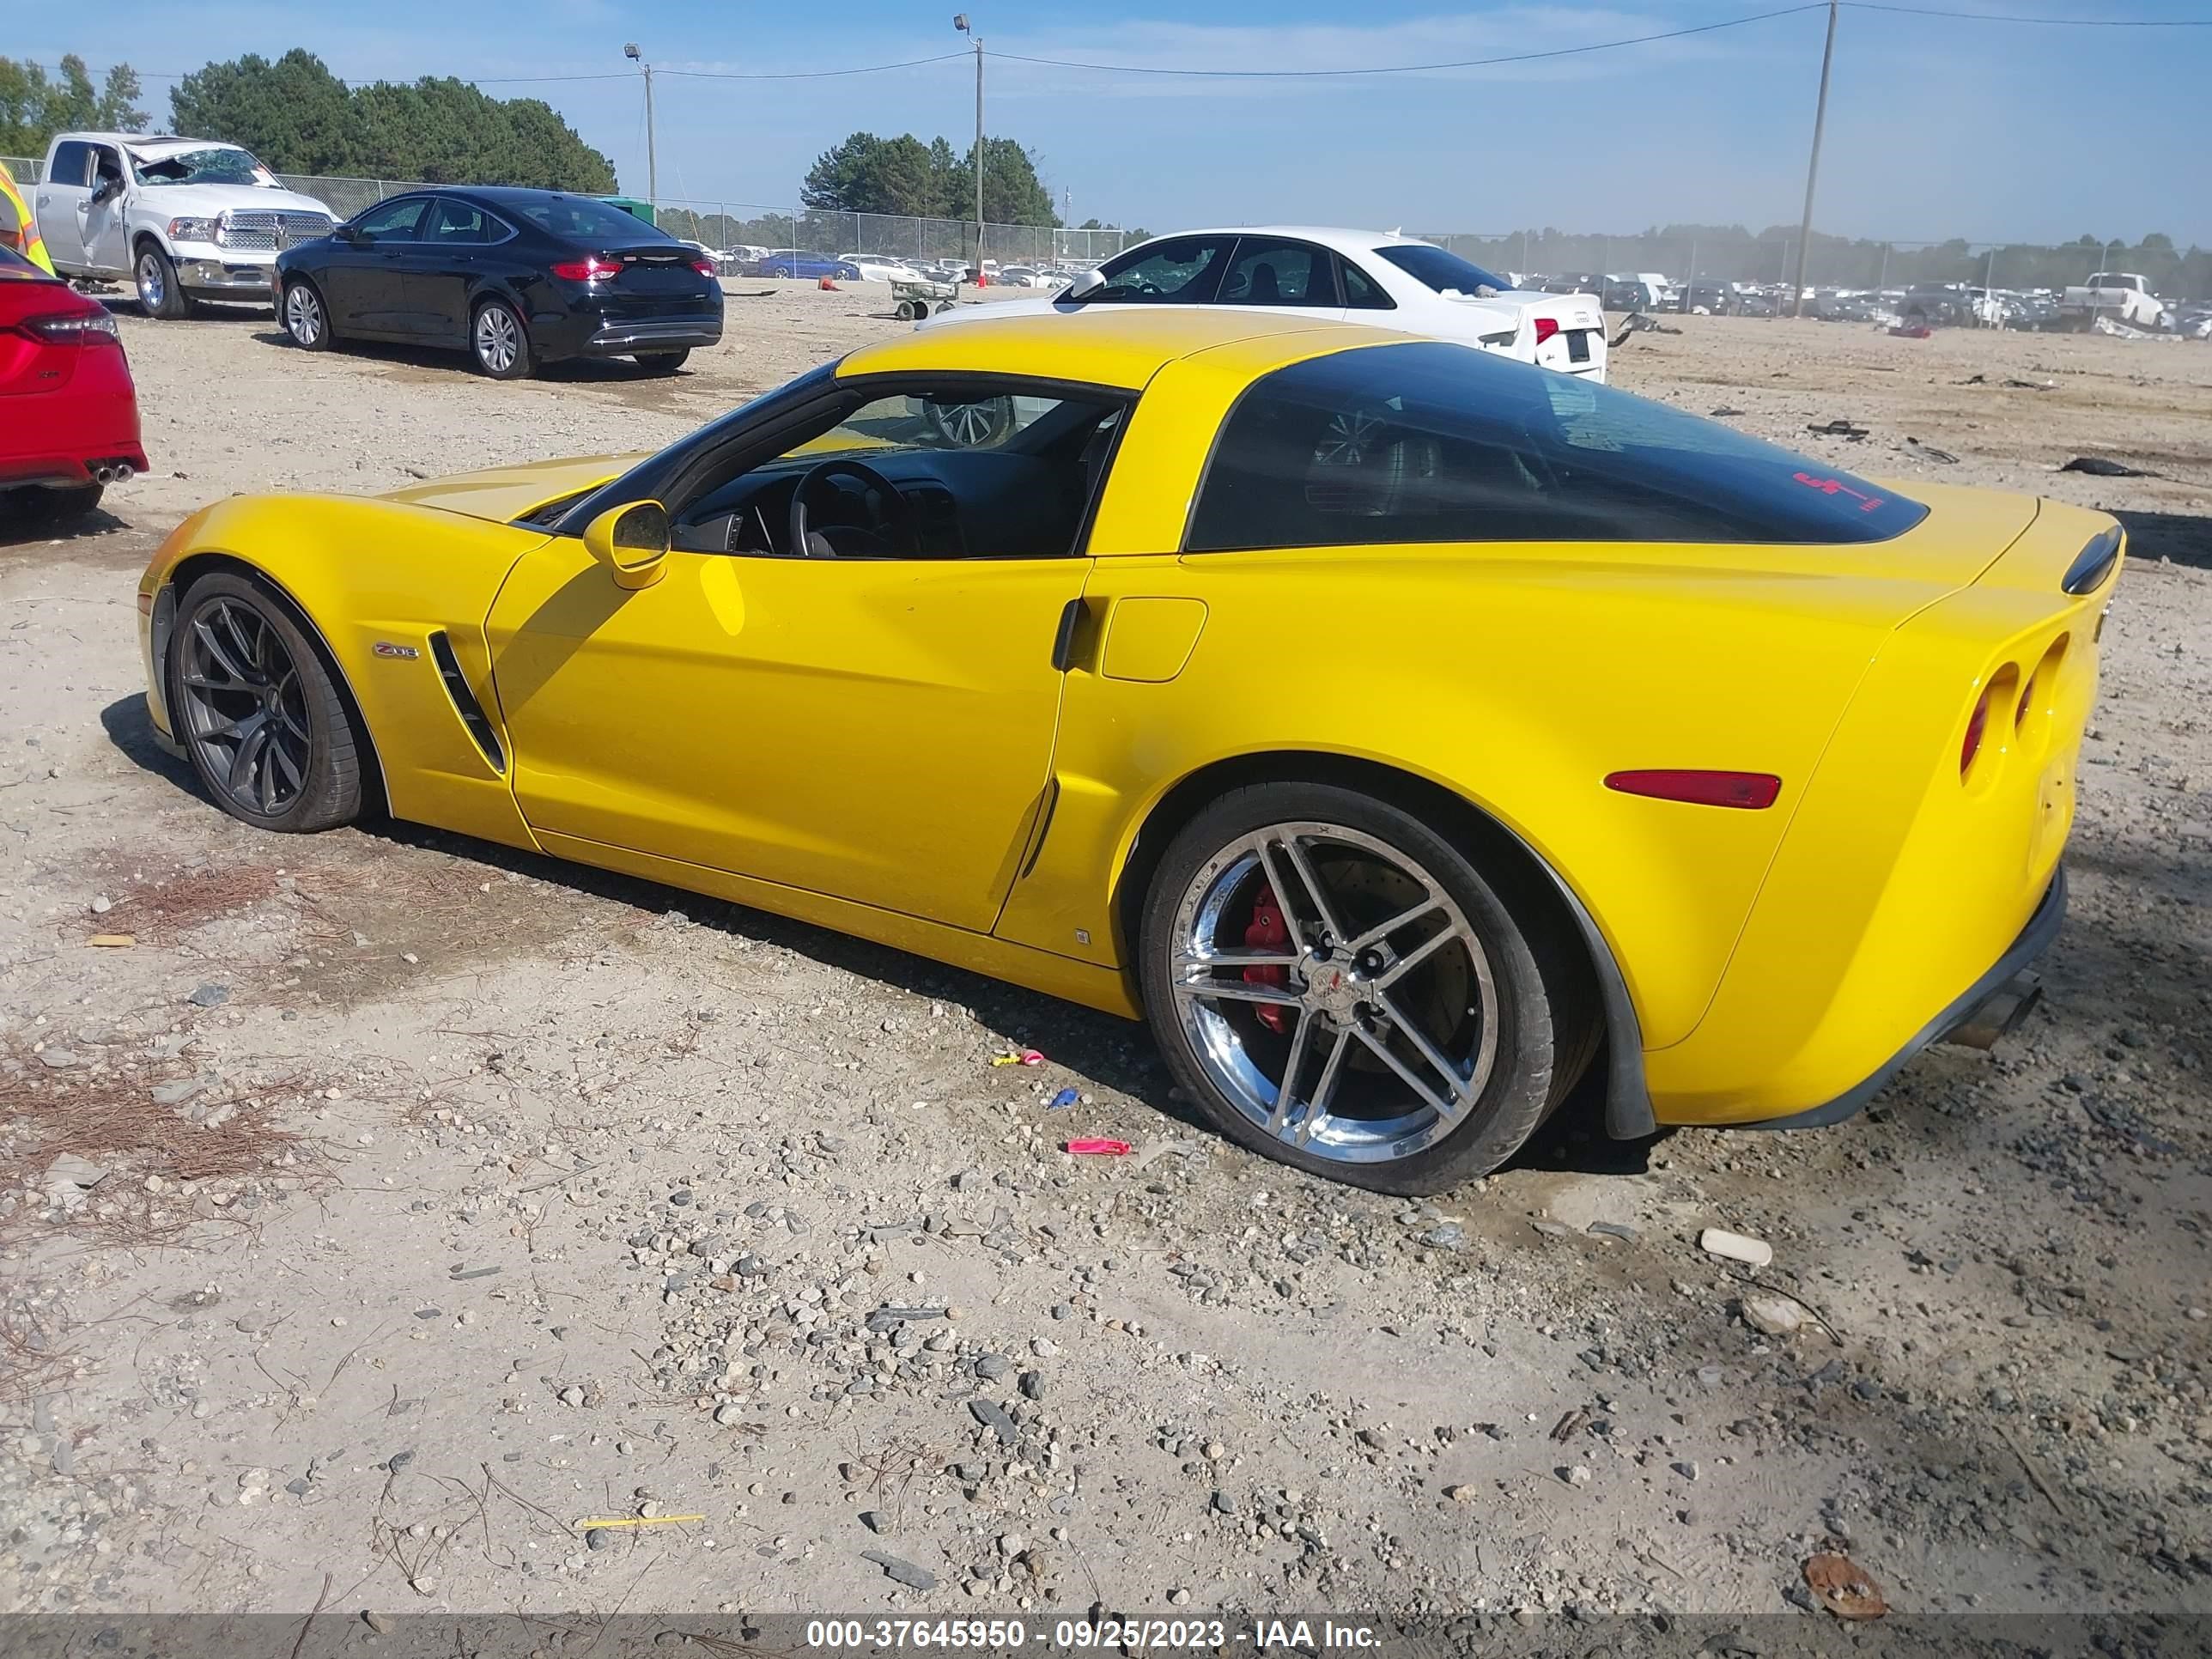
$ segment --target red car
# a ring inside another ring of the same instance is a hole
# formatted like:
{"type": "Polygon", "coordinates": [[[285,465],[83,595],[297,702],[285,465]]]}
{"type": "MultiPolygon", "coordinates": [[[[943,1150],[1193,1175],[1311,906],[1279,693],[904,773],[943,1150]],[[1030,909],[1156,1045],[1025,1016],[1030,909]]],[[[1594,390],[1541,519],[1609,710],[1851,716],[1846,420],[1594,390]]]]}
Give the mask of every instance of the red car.
{"type": "Polygon", "coordinates": [[[0,246],[0,520],[29,517],[57,520],[80,517],[98,505],[106,485],[146,470],[133,384],[115,319],[102,304],[77,293],[11,250],[0,246]]]}

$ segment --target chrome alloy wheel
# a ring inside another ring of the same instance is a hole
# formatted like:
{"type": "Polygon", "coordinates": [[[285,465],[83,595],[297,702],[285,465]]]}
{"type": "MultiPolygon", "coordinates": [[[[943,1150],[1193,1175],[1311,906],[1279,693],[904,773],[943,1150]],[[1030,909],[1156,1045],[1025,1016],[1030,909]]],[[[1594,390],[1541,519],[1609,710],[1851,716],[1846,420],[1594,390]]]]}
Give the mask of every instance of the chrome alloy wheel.
{"type": "Polygon", "coordinates": [[[487,304],[478,312],[474,330],[474,346],[480,362],[493,373],[504,374],[513,368],[520,349],[520,326],[514,314],[501,304],[487,304]]]}
{"type": "Polygon", "coordinates": [[[287,329],[297,343],[304,346],[312,346],[320,338],[324,325],[320,305],[314,290],[303,282],[295,282],[286,292],[284,301],[284,319],[287,329]]]}
{"type": "Polygon", "coordinates": [[[282,812],[301,794],[307,776],[313,740],[305,690],[286,646],[269,621],[243,602],[221,598],[195,611],[182,639],[179,683],[182,692],[184,734],[198,752],[207,778],[247,812],[266,817],[282,812]]]}
{"type": "Polygon", "coordinates": [[[165,303],[167,285],[162,260],[157,252],[150,249],[141,254],[136,268],[137,288],[143,308],[150,313],[160,311],[165,303]]]}
{"type": "Polygon", "coordinates": [[[1465,1121],[1494,1071],[1499,1021],[1496,975],[1481,939],[1443,884],[1410,857],[1376,837],[1333,823],[1299,822],[1273,824],[1224,846],[1194,872],[1175,911],[1170,977],[1176,1016],[1209,1082],[1263,1132],[1314,1156],[1346,1163],[1394,1162],[1435,1145],[1465,1121]]]}

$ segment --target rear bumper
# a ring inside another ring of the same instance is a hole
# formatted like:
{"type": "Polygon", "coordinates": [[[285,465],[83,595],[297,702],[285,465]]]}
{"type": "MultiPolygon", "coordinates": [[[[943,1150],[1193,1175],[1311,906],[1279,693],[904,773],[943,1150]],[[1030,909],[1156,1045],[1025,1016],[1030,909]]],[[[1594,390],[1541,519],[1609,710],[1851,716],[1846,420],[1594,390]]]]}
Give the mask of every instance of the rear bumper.
{"type": "Polygon", "coordinates": [[[639,352],[668,351],[709,347],[720,343],[723,319],[718,315],[697,318],[603,321],[584,338],[579,349],[583,356],[619,356],[639,352]]]}
{"type": "Polygon", "coordinates": [[[1825,1104],[1789,1116],[1728,1126],[1740,1128],[1789,1129],[1824,1127],[1839,1123],[1856,1115],[1916,1056],[1929,1045],[1971,1033],[1970,1046],[1983,1047],[2014,1027],[2033,1005],[2039,992],[2015,983],[2030,966],[2042,957],[2062,929],[2067,902],[2067,883],[2063,866],[2057,872],[2039,906],[2013,945],[1964,993],[1926,1025],[1881,1067],[1854,1087],[1825,1104]]]}

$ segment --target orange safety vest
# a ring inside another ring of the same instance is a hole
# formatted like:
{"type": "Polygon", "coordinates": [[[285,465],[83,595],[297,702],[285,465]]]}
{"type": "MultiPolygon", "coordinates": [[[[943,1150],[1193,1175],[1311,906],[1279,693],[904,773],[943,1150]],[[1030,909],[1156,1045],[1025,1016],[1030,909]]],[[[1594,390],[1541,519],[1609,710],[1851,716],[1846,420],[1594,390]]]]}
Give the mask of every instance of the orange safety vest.
{"type": "Polygon", "coordinates": [[[0,228],[0,245],[15,246],[28,259],[51,275],[56,274],[32,209],[15,185],[4,165],[0,165],[0,197],[11,204],[21,228],[12,239],[0,228]]]}

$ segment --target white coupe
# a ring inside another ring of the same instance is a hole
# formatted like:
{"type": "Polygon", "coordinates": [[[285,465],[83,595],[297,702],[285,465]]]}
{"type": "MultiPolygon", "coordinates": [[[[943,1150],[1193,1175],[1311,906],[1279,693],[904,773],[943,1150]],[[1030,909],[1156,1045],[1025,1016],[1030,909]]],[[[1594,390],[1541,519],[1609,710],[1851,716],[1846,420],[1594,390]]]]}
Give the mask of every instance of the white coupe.
{"type": "Polygon", "coordinates": [[[1127,250],[1050,295],[944,309],[916,325],[933,328],[984,317],[1073,313],[1095,306],[1148,305],[1239,307],[1380,326],[1475,346],[1526,362],[1602,381],[1607,358],[1603,310],[1597,296],[1528,292],[1435,244],[1389,233],[1293,226],[1195,230],[1158,238],[1127,250]]]}

